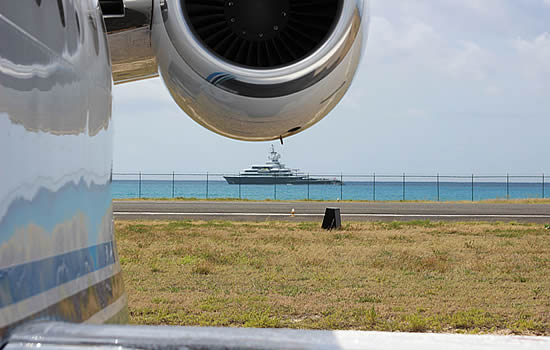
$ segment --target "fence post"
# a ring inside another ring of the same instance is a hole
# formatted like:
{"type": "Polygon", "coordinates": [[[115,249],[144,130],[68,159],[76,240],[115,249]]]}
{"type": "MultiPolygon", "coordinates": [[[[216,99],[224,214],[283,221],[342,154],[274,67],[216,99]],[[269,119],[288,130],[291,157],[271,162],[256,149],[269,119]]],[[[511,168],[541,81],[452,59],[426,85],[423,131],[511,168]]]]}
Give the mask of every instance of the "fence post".
{"type": "Polygon", "coordinates": [[[374,171],[373,176],[373,201],[376,201],[376,174],[374,171]]]}
{"type": "Polygon", "coordinates": [[[207,171],[206,176],[206,199],[208,199],[209,195],[209,174],[207,171]]]}
{"type": "Polygon", "coordinates": [[[175,173],[173,170],[172,179],[172,198],[175,198],[175,173]]]}
{"type": "Polygon", "coordinates": [[[242,199],[241,192],[241,176],[239,173],[239,199],[242,199]]]}
{"type": "Polygon", "coordinates": [[[439,203],[440,199],[440,176],[438,172],[437,177],[437,200],[439,203]]]}
{"type": "Polygon", "coordinates": [[[543,172],[542,177],[542,197],[544,200],[545,196],[545,175],[543,172]]]}
{"type": "Polygon", "coordinates": [[[473,203],[474,199],[474,174],[472,174],[471,181],[471,200],[473,203]]]}
{"type": "Polygon", "coordinates": [[[341,194],[340,196],[340,200],[343,200],[343,175],[341,171],[341,175],[340,180],[341,181],[340,186],[340,190],[341,194]]]}
{"type": "Polygon", "coordinates": [[[307,199],[309,202],[310,198],[310,175],[308,172],[307,179],[307,199]]]}
{"type": "Polygon", "coordinates": [[[506,191],[507,191],[506,197],[508,201],[510,199],[509,188],[509,177],[510,179],[508,172],[507,175],[506,191]]]}
{"type": "Polygon", "coordinates": [[[407,200],[406,199],[406,192],[405,194],[406,189],[405,187],[406,185],[405,186],[406,179],[405,181],[406,176],[404,172],[403,174],[403,201],[407,200]]]}
{"type": "Polygon", "coordinates": [[[274,200],[277,200],[277,174],[275,174],[274,189],[274,200]]]}
{"type": "Polygon", "coordinates": [[[140,171],[139,174],[139,197],[141,200],[141,193],[142,179],[142,175],[140,171]]]}

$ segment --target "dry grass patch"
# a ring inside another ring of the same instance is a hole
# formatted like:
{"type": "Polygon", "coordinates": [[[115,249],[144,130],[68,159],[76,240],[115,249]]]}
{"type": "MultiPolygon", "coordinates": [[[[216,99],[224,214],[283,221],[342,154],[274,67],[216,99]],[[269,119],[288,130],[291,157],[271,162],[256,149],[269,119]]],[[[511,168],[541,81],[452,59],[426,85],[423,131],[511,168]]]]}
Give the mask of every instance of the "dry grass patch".
{"type": "Polygon", "coordinates": [[[384,223],[347,223],[342,230],[328,232],[320,229],[318,224],[277,222],[253,223],[218,221],[141,222],[117,221],[116,226],[117,241],[127,289],[132,323],[148,324],[309,328],[318,329],[356,329],[363,330],[538,334],[550,335],[550,233],[544,226],[512,223],[443,223],[424,221],[384,223]]]}

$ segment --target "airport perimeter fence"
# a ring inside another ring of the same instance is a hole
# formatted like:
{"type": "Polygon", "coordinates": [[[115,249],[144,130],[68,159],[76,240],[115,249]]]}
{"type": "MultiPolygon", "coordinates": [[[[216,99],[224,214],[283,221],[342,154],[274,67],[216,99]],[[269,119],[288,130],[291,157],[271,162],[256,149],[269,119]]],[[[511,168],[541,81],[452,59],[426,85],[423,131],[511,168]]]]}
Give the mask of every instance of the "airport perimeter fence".
{"type": "Polygon", "coordinates": [[[134,172],[130,173],[113,173],[113,198],[149,198],[153,199],[172,198],[263,200],[349,200],[394,201],[420,200],[435,201],[473,201],[493,199],[512,199],[545,198],[549,192],[550,186],[545,175],[449,175],[375,174],[307,174],[305,183],[289,185],[278,183],[276,177],[273,184],[263,185],[244,184],[239,181],[235,184],[228,184],[223,176],[241,176],[237,174],[211,173],[182,173],[178,172],[158,173],[134,172]],[[333,180],[334,184],[319,184],[314,180],[320,178],[333,180]]]}

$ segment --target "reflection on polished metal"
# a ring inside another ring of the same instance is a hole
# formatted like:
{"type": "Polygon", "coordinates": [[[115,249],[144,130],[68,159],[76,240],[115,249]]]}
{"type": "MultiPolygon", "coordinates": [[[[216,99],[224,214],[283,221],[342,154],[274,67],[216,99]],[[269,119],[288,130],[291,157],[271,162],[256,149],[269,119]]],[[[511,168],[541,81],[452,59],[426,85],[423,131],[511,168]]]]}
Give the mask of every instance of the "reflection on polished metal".
{"type": "Polygon", "coordinates": [[[105,19],[111,56],[113,81],[117,84],[149,78],[158,76],[157,63],[152,49],[151,40],[151,25],[153,4],[152,0],[125,0],[124,3],[125,8],[123,17],[110,17],[105,19]]]}
{"type": "Polygon", "coordinates": [[[107,18],[106,22],[112,58],[114,84],[157,76],[159,70],[167,87],[177,104],[196,122],[213,131],[231,138],[252,141],[283,139],[309,128],[329,113],[343,97],[352,82],[363,50],[369,22],[368,4],[368,0],[328,0],[318,7],[305,0],[286,0],[275,5],[268,1],[235,3],[219,1],[204,7],[199,0],[125,0],[125,18],[107,18]],[[320,13],[327,17],[326,21],[317,25],[313,32],[311,24],[320,13]],[[291,31],[287,25],[288,21],[297,22],[291,31]],[[250,14],[252,4],[258,13],[250,14]],[[293,40],[292,33],[303,39],[293,40]],[[263,19],[271,24],[254,22],[263,19]]]}
{"type": "Polygon", "coordinates": [[[275,349],[304,350],[338,350],[391,349],[406,350],[444,349],[448,350],[471,349],[528,350],[549,349],[550,337],[523,337],[517,336],[411,333],[397,333],[346,331],[232,328],[149,326],[117,326],[73,325],[51,322],[22,327],[13,337],[13,341],[4,350],[22,350],[38,348],[50,350],[62,348],[66,350],[91,348],[100,349],[138,349],[155,350],[172,349],[235,350],[240,349],[271,350],[275,349]]]}
{"type": "Polygon", "coordinates": [[[99,0],[100,7],[104,18],[124,18],[125,14],[124,0],[99,0]]]}
{"type": "MultiPolygon", "coordinates": [[[[261,62],[253,58],[246,67],[221,56],[216,47],[208,46],[208,39],[197,37],[185,13],[192,10],[182,8],[182,0],[155,0],[153,15],[152,42],[164,81],[176,102],[195,121],[213,131],[231,138],[254,141],[273,140],[286,137],[305,130],[317,122],[332,110],[345,94],[355,74],[361,55],[368,25],[368,12],[363,12],[364,0],[343,0],[332,30],[314,50],[290,64],[272,67],[250,67],[261,62]]],[[[255,45],[242,41],[253,51],[255,45]]],[[[291,8],[294,1],[289,1],[291,8]]]]}
{"type": "Polygon", "coordinates": [[[109,305],[114,305],[112,317],[124,319],[126,312],[125,297],[118,259],[114,250],[111,193],[112,138],[111,105],[112,84],[108,50],[101,14],[95,0],[68,0],[50,1],[18,0],[0,2],[0,346],[7,335],[20,324],[32,320],[58,320],[81,322],[88,320],[109,305]]]}

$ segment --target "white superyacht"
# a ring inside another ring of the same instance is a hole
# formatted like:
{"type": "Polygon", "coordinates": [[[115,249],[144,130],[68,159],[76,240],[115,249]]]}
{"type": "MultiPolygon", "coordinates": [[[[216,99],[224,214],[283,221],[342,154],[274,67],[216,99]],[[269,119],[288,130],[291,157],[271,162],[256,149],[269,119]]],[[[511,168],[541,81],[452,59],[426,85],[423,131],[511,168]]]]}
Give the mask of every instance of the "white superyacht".
{"type": "Polygon", "coordinates": [[[266,185],[275,184],[339,184],[342,182],[335,178],[313,178],[302,172],[298,169],[291,169],[286,167],[280,161],[281,156],[274,148],[272,144],[268,160],[265,164],[259,165],[251,165],[249,168],[242,170],[238,176],[223,176],[229,184],[254,184],[259,185],[268,184],[266,185]]]}

